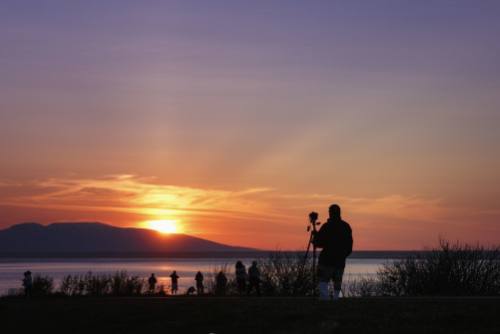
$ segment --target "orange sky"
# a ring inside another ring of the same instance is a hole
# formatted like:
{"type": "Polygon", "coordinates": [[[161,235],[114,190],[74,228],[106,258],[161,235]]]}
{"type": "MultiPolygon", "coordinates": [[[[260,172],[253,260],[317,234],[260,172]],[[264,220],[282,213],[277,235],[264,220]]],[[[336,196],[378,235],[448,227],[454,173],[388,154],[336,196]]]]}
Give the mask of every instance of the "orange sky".
{"type": "Polygon", "coordinates": [[[334,201],[342,206],[344,219],[353,227],[357,250],[376,249],[418,249],[424,244],[433,244],[441,234],[452,239],[459,238],[465,241],[480,240],[494,242],[497,229],[496,218],[500,212],[492,210],[473,210],[469,207],[450,207],[441,199],[427,200],[421,197],[396,195],[370,198],[341,196],[336,194],[298,193],[283,193],[278,190],[269,188],[257,188],[238,191],[160,185],[154,178],[142,178],[131,175],[118,175],[97,179],[81,179],[74,177],[63,179],[51,179],[30,184],[6,183],[2,185],[2,210],[9,219],[5,224],[36,220],[45,224],[56,221],[100,221],[117,226],[130,227],[144,227],[144,222],[155,220],[175,220],[180,232],[228,244],[270,249],[280,248],[296,249],[304,246],[308,240],[307,225],[309,212],[315,210],[320,213],[320,221],[325,221],[328,206],[334,201]]]}
{"type": "Polygon", "coordinates": [[[140,4],[121,1],[73,3],[35,2],[29,11],[19,2],[6,3],[0,14],[0,42],[3,47],[0,82],[0,229],[24,222],[97,221],[122,227],[141,227],[150,220],[175,220],[181,232],[228,244],[269,249],[297,249],[306,246],[308,213],[315,210],[325,222],[328,206],[337,202],[354,231],[355,249],[416,249],[437,243],[438,235],[469,242],[498,243],[500,210],[500,112],[500,45],[493,42],[500,32],[500,5],[495,1],[466,1],[420,2],[366,1],[361,4],[328,2],[312,3],[285,1],[224,2],[214,7],[203,1],[140,4]]]}

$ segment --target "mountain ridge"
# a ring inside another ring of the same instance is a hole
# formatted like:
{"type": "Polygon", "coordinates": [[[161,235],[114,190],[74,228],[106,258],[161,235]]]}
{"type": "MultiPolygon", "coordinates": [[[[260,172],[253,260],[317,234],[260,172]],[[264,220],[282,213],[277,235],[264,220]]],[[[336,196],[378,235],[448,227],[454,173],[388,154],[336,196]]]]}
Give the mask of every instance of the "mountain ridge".
{"type": "Polygon", "coordinates": [[[98,222],[75,222],[53,223],[46,226],[35,222],[15,224],[7,229],[0,230],[0,252],[10,253],[49,252],[70,252],[74,253],[85,252],[204,252],[235,252],[260,251],[257,249],[228,245],[184,234],[164,234],[154,230],[139,228],[122,228],[98,222]]]}

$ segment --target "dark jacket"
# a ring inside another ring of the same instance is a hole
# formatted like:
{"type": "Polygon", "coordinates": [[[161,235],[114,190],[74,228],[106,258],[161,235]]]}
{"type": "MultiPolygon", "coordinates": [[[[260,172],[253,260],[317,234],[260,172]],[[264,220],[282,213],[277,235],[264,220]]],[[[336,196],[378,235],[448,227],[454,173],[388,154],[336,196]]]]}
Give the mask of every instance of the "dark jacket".
{"type": "Polygon", "coordinates": [[[170,276],[173,284],[179,283],[178,282],[178,278],[180,277],[176,274],[172,273],[170,276]]]}
{"type": "Polygon", "coordinates": [[[248,275],[251,277],[258,277],[260,276],[260,272],[258,268],[257,267],[252,265],[253,266],[249,267],[248,271],[248,275]]]}
{"type": "Polygon", "coordinates": [[[329,219],[314,236],[314,245],[319,248],[323,248],[319,256],[318,264],[333,267],[345,267],[346,259],[352,252],[353,243],[352,230],[348,223],[340,219],[336,220],[329,219]]]}
{"type": "Polygon", "coordinates": [[[220,287],[225,287],[227,282],[227,278],[226,277],[223,273],[219,273],[216,278],[217,286],[220,287]]]}

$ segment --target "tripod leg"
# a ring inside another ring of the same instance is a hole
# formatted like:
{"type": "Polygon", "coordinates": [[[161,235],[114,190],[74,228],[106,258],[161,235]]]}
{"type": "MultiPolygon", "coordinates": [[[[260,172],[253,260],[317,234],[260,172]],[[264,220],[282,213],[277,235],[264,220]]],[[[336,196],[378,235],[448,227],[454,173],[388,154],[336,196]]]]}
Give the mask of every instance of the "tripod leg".
{"type": "Polygon", "coordinates": [[[302,273],[304,269],[305,265],[307,261],[309,250],[312,243],[312,235],[311,235],[307,248],[304,258],[304,259],[301,266],[299,273],[302,273]]]}
{"type": "Polygon", "coordinates": [[[312,268],[313,282],[313,299],[317,298],[316,297],[316,247],[313,246],[313,264],[312,268]]]}
{"type": "Polygon", "coordinates": [[[306,263],[308,258],[308,254],[312,243],[313,237],[312,233],[310,237],[310,238],[306,251],[305,255],[298,273],[298,276],[296,280],[294,290],[295,290],[293,294],[295,295],[298,288],[298,284],[301,284],[301,281],[306,263]]]}

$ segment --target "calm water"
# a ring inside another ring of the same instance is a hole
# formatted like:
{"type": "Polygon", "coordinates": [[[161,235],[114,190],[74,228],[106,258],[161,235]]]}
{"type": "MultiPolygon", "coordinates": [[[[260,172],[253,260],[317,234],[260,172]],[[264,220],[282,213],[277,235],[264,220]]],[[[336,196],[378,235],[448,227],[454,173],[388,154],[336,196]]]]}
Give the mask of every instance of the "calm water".
{"type": "MultiPolygon", "coordinates": [[[[170,275],[174,269],[180,277],[179,284],[179,291],[182,292],[187,288],[196,284],[194,277],[199,270],[203,273],[209,272],[211,267],[218,266],[226,262],[232,267],[236,261],[235,259],[225,259],[217,258],[207,259],[203,258],[191,259],[182,258],[178,259],[95,259],[10,259],[0,259],[0,294],[4,294],[8,288],[20,288],[24,271],[29,270],[33,273],[52,276],[58,286],[62,277],[68,275],[83,274],[89,271],[96,273],[111,273],[122,270],[126,270],[130,274],[148,278],[154,272],[160,284],[170,285],[170,275]]],[[[375,275],[380,265],[386,261],[382,259],[348,259],[344,277],[354,277],[375,275]]],[[[248,269],[253,259],[241,259],[248,269]]]]}

